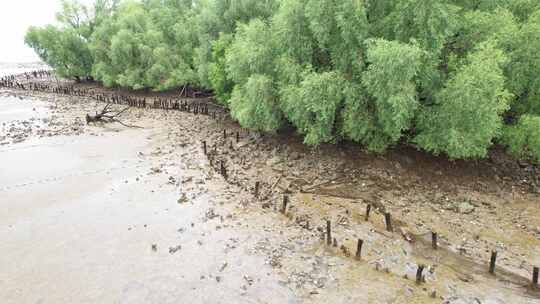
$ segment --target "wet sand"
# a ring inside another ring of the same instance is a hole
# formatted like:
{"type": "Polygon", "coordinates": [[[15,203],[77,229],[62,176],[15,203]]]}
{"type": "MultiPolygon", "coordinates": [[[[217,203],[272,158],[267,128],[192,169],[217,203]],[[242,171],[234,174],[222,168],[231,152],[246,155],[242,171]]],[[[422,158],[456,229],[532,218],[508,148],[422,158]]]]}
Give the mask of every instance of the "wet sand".
{"type": "MultiPolygon", "coordinates": [[[[23,143],[0,146],[0,193],[2,204],[0,211],[0,266],[0,297],[3,303],[186,303],[259,303],[258,299],[265,298],[264,303],[295,303],[290,291],[279,284],[270,267],[265,265],[263,257],[244,254],[244,244],[238,243],[250,237],[239,229],[215,230],[216,219],[210,222],[203,222],[207,210],[217,199],[208,192],[194,200],[189,208],[177,203],[180,186],[173,184],[162,174],[152,174],[153,165],[165,170],[176,179],[181,178],[181,149],[172,153],[156,153],[156,149],[164,144],[164,130],[148,129],[104,132],[98,136],[65,136],[30,140],[23,143]],[[250,276],[256,279],[249,288],[242,289],[248,284],[244,276],[250,276]],[[168,248],[181,245],[180,249],[172,255],[168,248]],[[227,267],[220,271],[225,262],[227,267]]],[[[34,112],[21,102],[19,109],[11,106],[0,117],[26,118],[34,112]]]]}
{"type": "Polygon", "coordinates": [[[126,122],[139,125],[141,130],[114,124],[85,126],[83,116],[102,108],[103,104],[75,97],[35,94],[30,99],[15,92],[4,92],[0,98],[0,237],[0,298],[6,303],[428,303],[540,303],[540,296],[526,287],[531,264],[539,263],[537,255],[540,245],[534,230],[540,222],[536,195],[527,193],[513,198],[505,189],[478,191],[467,185],[469,181],[487,183],[481,178],[464,177],[462,181],[440,182],[458,188],[459,197],[415,175],[419,171],[383,158],[367,158],[348,165],[350,157],[342,151],[305,151],[289,141],[249,134],[228,120],[213,121],[210,117],[152,109],[132,109],[125,115],[126,122]],[[364,221],[364,211],[368,203],[380,204],[395,215],[395,233],[386,232],[381,211],[374,209],[369,221],[364,221]],[[501,251],[498,276],[492,277],[485,272],[486,249],[497,248],[501,251]],[[338,247],[326,246],[321,237],[327,219],[331,219],[338,247]],[[441,233],[441,250],[436,252],[429,249],[429,239],[423,240],[430,228],[441,233]],[[416,285],[414,278],[419,263],[427,264],[426,283],[416,285]],[[361,261],[353,258],[358,237],[366,241],[361,261]],[[218,160],[225,160],[229,176],[227,182],[218,173],[218,160]],[[222,138],[222,129],[240,133],[240,142],[222,138]],[[285,214],[279,212],[284,193],[289,193],[290,203],[285,214]],[[259,198],[252,195],[255,180],[262,182],[259,198]],[[201,140],[207,141],[212,157],[206,157],[202,151],[201,140]],[[402,236],[409,232],[418,240],[411,242],[402,236]],[[471,201],[468,205],[459,200],[464,197],[471,201]],[[440,202],[441,193],[450,197],[440,202]],[[512,222],[518,217],[523,226],[512,222]]]}

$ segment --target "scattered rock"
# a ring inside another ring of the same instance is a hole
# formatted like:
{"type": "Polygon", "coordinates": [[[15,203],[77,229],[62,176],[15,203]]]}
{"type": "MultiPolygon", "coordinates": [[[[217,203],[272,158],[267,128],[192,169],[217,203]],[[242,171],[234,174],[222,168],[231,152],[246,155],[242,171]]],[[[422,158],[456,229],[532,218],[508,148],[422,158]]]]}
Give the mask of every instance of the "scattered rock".
{"type": "Polygon", "coordinates": [[[219,272],[223,272],[224,270],[228,265],[227,261],[226,263],[225,261],[220,268],[219,271],[219,272]]]}
{"type": "Polygon", "coordinates": [[[179,203],[177,204],[183,204],[188,202],[189,201],[187,196],[186,193],[182,193],[180,198],[179,198],[177,202],[179,203]]]}
{"type": "Polygon", "coordinates": [[[170,254],[174,254],[180,250],[181,250],[182,246],[180,245],[179,245],[175,247],[169,247],[169,252],[170,254]]]}

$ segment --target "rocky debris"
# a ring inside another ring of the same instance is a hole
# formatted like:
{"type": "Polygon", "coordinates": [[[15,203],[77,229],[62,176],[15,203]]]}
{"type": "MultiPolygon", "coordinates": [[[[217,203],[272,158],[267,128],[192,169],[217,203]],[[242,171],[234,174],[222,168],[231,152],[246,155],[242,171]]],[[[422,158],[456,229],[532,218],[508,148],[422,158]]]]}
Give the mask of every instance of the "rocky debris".
{"type": "Polygon", "coordinates": [[[188,202],[189,200],[186,193],[181,193],[181,195],[177,202],[179,204],[184,204],[188,202]]]}
{"type": "Polygon", "coordinates": [[[247,275],[244,275],[243,277],[247,284],[251,286],[252,284],[253,286],[254,280],[254,279],[247,275]]]}
{"type": "Polygon", "coordinates": [[[224,263],[220,266],[219,271],[219,272],[223,272],[228,265],[228,263],[226,262],[222,262],[224,263]]]}
{"type": "Polygon", "coordinates": [[[157,167],[152,167],[151,170],[150,174],[158,174],[163,172],[161,168],[157,167]]]}
{"type": "Polygon", "coordinates": [[[174,254],[182,249],[182,246],[180,245],[178,245],[174,247],[169,247],[169,252],[170,254],[174,254]]]}
{"type": "Polygon", "coordinates": [[[295,220],[296,224],[305,229],[309,230],[311,229],[310,224],[310,217],[307,215],[298,215],[295,220]]]}
{"type": "Polygon", "coordinates": [[[216,215],[214,208],[210,208],[212,209],[207,210],[205,214],[205,216],[203,220],[204,222],[215,219],[216,218],[220,217],[217,213],[216,215]]]}

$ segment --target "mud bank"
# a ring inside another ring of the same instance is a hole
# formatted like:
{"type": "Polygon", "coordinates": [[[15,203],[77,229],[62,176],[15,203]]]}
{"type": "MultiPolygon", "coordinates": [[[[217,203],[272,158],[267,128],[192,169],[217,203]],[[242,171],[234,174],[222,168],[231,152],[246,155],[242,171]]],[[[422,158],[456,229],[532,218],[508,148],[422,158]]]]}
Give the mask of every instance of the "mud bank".
{"type": "Polygon", "coordinates": [[[539,293],[529,287],[532,267],[540,263],[540,201],[530,177],[536,174],[535,168],[511,164],[503,156],[495,155],[488,163],[453,163],[411,151],[400,151],[378,157],[363,153],[358,147],[348,146],[307,150],[293,134],[269,137],[245,131],[228,119],[181,112],[133,108],[123,119],[144,128],[139,130],[116,125],[86,126],[80,119],[104,106],[86,98],[34,93],[15,91],[4,91],[0,107],[4,126],[0,135],[0,192],[2,197],[1,228],[2,271],[0,294],[8,303],[61,302],[98,303],[175,303],[189,301],[203,303],[540,303],[539,293]],[[328,246],[323,239],[328,219],[338,246],[328,246]],[[487,265],[492,250],[499,252],[495,276],[489,274],[487,265]],[[414,282],[419,264],[426,265],[425,282],[414,282]],[[393,232],[386,231],[384,216],[387,212],[393,216],[393,232]],[[431,249],[430,232],[439,233],[439,249],[431,249]],[[361,259],[354,259],[358,238],[364,241],[361,259]],[[284,213],[280,212],[285,194],[289,201],[284,213]],[[220,175],[221,163],[225,167],[227,179],[220,175]],[[365,214],[368,204],[372,209],[367,222],[365,214]],[[202,141],[207,143],[207,156],[203,151],[202,141]],[[13,122],[13,111],[20,113],[13,122]],[[255,197],[255,183],[260,183],[255,197]]]}

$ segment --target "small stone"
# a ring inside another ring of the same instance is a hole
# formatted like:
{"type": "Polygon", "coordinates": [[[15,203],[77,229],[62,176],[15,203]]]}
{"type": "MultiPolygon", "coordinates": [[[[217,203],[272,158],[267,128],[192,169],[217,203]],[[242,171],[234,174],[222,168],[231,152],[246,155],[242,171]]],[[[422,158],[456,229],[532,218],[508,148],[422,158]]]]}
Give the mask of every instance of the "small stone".
{"type": "Polygon", "coordinates": [[[175,247],[171,247],[169,248],[169,252],[170,254],[174,254],[178,251],[181,250],[182,246],[180,245],[179,245],[175,247]]]}
{"type": "Polygon", "coordinates": [[[223,271],[228,265],[227,261],[226,263],[225,261],[220,268],[219,271],[222,272],[223,272],[223,271]]]}
{"type": "Polygon", "coordinates": [[[182,193],[180,198],[179,198],[177,202],[179,203],[177,204],[181,204],[189,202],[188,201],[187,195],[184,193],[182,193]]]}

